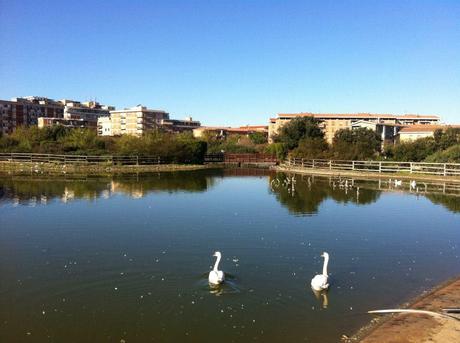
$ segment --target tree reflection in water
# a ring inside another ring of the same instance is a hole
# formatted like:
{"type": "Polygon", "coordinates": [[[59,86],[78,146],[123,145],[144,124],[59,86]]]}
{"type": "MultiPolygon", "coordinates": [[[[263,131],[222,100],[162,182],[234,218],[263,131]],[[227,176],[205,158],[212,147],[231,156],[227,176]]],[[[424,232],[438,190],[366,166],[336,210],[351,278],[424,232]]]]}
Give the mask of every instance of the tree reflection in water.
{"type": "Polygon", "coordinates": [[[418,182],[416,189],[410,188],[410,181],[404,181],[401,186],[395,187],[390,179],[359,179],[276,173],[261,169],[227,168],[229,169],[206,169],[194,171],[186,171],[134,174],[123,174],[103,177],[87,176],[60,176],[56,177],[32,175],[0,176],[0,203],[33,206],[54,201],[67,202],[76,199],[94,200],[100,198],[108,198],[116,194],[121,194],[135,198],[143,197],[155,192],[187,192],[191,193],[205,192],[214,187],[225,177],[257,177],[267,178],[270,191],[282,205],[295,215],[312,215],[318,212],[319,207],[322,202],[329,198],[341,203],[351,203],[359,205],[370,204],[378,200],[383,191],[402,192],[424,196],[432,202],[443,206],[453,212],[460,212],[460,185],[452,183],[418,182]]]}
{"type": "Polygon", "coordinates": [[[288,208],[291,213],[303,215],[311,215],[317,213],[320,205],[326,199],[331,198],[340,203],[353,203],[363,205],[373,203],[379,198],[381,191],[378,191],[361,187],[355,186],[353,181],[349,179],[329,178],[320,178],[313,176],[296,176],[292,176],[280,173],[270,178],[271,190],[279,202],[288,208]]]}
{"type": "Polygon", "coordinates": [[[366,205],[376,202],[384,191],[401,192],[415,194],[419,196],[424,196],[432,202],[443,206],[453,212],[460,212],[460,184],[419,182],[422,188],[412,189],[409,181],[402,182],[402,186],[395,187],[390,179],[363,179],[332,177],[328,177],[309,175],[296,175],[281,173],[270,176],[269,181],[270,189],[271,193],[275,195],[278,201],[292,213],[298,215],[313,215],[318,212],[320,204],[327,199],[330,198],[339,203],[351,203],[359,205],[366,205]]]}

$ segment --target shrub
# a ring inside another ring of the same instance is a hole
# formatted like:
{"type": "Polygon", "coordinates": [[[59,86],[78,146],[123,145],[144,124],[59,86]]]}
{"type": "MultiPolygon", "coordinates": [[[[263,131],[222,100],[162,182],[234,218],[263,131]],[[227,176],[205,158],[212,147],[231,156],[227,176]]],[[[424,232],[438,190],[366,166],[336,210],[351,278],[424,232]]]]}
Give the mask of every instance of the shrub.
{"type": "Polygon", "coordinates": [[[253,144],[263,144],[267,143],[267,136],[265,133],[259,132],[255,132],[248,135],[253,144]]]}
{"type": "Polygon", "coordinates": [[[317,138],[306,137],[299,141],[298,147],[294,149],[291,153],[292,157],[303,158],[307,159],[324,158],[328,158],[328,151],[329,147],[326,141],[322,138],[316,137],[317,138]]]}
{"type": "Polygon", "coordinates": [[[265,153],[271,154],[276,156],[277,158],[281,160],[285,159],[288,153],[288,149],[286,145],[282,143],[273,143],[265,147],[265,153]]]}
{"type": "Polygon", "coordinates": [[[421,138],[414,141],[400,143],[391,148],[389,148],[386,152],[387,157],[399,161],[409,161],[418,162],[422,161],[432,154],[436,152],[436,144],[434,139],[430,137],[426,138],[421,138]]]}
{"type": "Polygon", "coordinates": [[[324,134],[319,126],[319,121],[312,117],[302,117],[293,119],[282,127],[279,134],[273,139],[277,142],[285,144],[289,150],[296,148],[299,144],[300,140],[307,138],[324,138],[324,134]]]}
{"type": "Polygon", "coordinates": [[[450,147],[444,150],[440,151],[438,151],[428,156],[425,160],[426,162],[445,163],[459,163],[460,161],[460,144],[455,145],[451,146],[450,147]]]}
{"type": "Polygon", "coordinates": [[[334,158],[350,160],[359,160],[368,159],[376,156],[381,150],[381,140],[379,135],[375,131],[365,128],[359,128],[357,129],[342,129],[336,132],[333,139],[332,154],[334,158]]]}

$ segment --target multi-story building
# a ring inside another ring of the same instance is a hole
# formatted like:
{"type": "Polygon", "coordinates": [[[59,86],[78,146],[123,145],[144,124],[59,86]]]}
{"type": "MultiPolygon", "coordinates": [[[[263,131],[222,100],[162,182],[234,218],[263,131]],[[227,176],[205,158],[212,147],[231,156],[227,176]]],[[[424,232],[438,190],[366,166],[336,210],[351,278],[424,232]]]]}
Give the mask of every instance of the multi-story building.
{"type": "Polygon", "coordinates": [[[406,142],[415,140],[421,138],[434,137],[435,131],[440,130],[444,131],[450,128],[460,129],[460,125],[413,125],[407,126],[402,128],[399,132],[398,137],[400,142],[406,142]]]}
{"type": "Polygon", "coordinates": [[[64,118],[58,118],[38,117],[38,128],[50,127],[59,125],[68,128],[85,128],[96,129],[97,122],[81,118],[66,119],[64,118]]]}
{"type": "Polygon", "coordinates": [[[48,98],[32,96],[30,97],[18,98],[14,98],[10,101],[4,100],[0,100],[0,131],[7,134],[12,133],[18,126],[24,126],[37,125],[39,117],[58,118],[63,118],[64,106],[60,103],[48,98]]]}
{"type": "Polygon", "coordinates": [[[63,115],[65,119],[82,119],[95,122],[97,123],[98,117],[105,117],[110,115],[110,111],[115,109],[115,107],[102,105],[97,102],[91,101],[81,103],[77,101],[64,99],[62,100],[58,101],[64,105],[64,111],[63,115]]]}
{"type": "Polygon", "coordinates": [[[139,105],[128,109],[110,111],[111,122],[112,126],[112,135],[120,135],[127,134],[139,136],[149,130],[160,127],[163,120],[169,120],[169,113],[161,110],[157,110],[149,109],[144,106],[139,105]]]}
{"type": "Polygon", "coordinates": [[[191,117],[187,117],[185,120],[169,119],[163,119],[161,122],[161,128],[167,131],[172,132],[177,132],[190,131],[195,129],[201,126],[201,123],[198,121],[194,121],[191,117]]]}
{"type": "Polygon", "coordinates": [[[68,127],[83,127],[96,128],[97,124],[97,119],[102,116],[108,116],[111,110],[116,109],[111,106],[105,106],[93,101],[80,103],[82,102],[71,100],[62,100],[56,101],[45,97],[29,96],[31,97],[14,98],[10,101],[0,100],[0,131],[4,133],[12,133],[18,126],[25,126],[38,125],[41,127],[56,125],[62,125],[68,127]]]}
{"type": "MultiPolygon", "coordinates": [[[[394,130],[398,130],[399,125],[404,126],[417,124],[422,125],[439,123],[439,117],[435,115],[427,115],[407,114],[403,115],[383,114],[358,113],[354,114],[327,114],[305,113],[299,113],[295,114],[278,114],[278,118],[270,118],[269,123],[269,143],[273,142],[274,137],[279,133],[281,127],[295,118],[304,117],[312,117],[320,121],[320,125],[324,131],[326,140],[331,144],[335,134],[338,130],[347,128],[352,129],[354,124],[359,122],[363,123],[367,122],[377,124],[385,124],[385,130],[384,135],[387,135],[387,129],[391,126],[394,130]]],[[[382,125],[374,127],[381,128],[383,129],[382,125]]]]}
{"type": "Polygon", "coordinates": [[[163,111],[154,110],[150,110],[140,107],[119,111],[111,111],[111,117],[100,117],[98,120],[98,134],[102,136],[110,136],[126,134],[137,135],[141,135],[150,129],[159,128],[168,132],[177,132],[190,131],[201,126],[200,121],[195,121],[190,117],[183,120],[169,119],[169,114],[163,111]]]}
{"type": "Polygon", "coordinates": [[[97,125],[98,135],[103,136],[113,136],[112,127],[111,117],[99,117],[97,121],[97,125]]]}

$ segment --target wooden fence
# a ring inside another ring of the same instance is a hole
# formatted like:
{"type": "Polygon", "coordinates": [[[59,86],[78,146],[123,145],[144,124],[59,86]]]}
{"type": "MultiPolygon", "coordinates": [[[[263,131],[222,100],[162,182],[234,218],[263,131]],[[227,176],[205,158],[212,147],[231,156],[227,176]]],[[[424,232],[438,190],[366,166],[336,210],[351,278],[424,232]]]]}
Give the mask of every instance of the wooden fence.
{"type": "Polygon", "coordinates": [[[93,164],[116,165],[154,165],[167,163],[167,161],[159,157],[145,156],[99,156],[77,155],[38,154],[19,153],[0,153],[0,162],[42,163],[63,164],[93,164]]]}
{"type": "Polygon", "coordinates": [[[286,166],[313,169],[321,169],[368,172],[383,173],[395,173],[399,172],[413,174],[425,174],[447,176],[460,176],[460,163],[436,163],[414,162],[380,161],[360,161],[338,160],[308,159],[290,158],[285,161],[286,166]]]}

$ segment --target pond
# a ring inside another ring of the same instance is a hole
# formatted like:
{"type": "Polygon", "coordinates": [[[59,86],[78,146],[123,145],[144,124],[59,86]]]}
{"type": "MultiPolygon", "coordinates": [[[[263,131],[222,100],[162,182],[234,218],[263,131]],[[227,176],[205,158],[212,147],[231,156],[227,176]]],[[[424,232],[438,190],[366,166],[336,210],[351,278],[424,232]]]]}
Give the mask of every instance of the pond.
{"type": "Polygon", "coordinates": [[[387,179],[361,180],[278,174],[254,169],[218,169],[213,170],[104,177],[49,177],[37,175],[0,177],[0,342],[337,342],[343,334],[350,335],[373,318],[365,311],[398,306],[425,290],[460,273],[460,190],[456,185],[418,183],[413,187],[405,180],[400,186],[387,179]],[[322,271],[322,251],[329,252],[330,287],[328,292],[315,295],[309,286],[312,277],[322,271]],[[210,287],[206,278],[215,260],[212,255],[217,249],[223,253],[220,267],[226,274],[226,282],[219,288],[210,287]]]}

